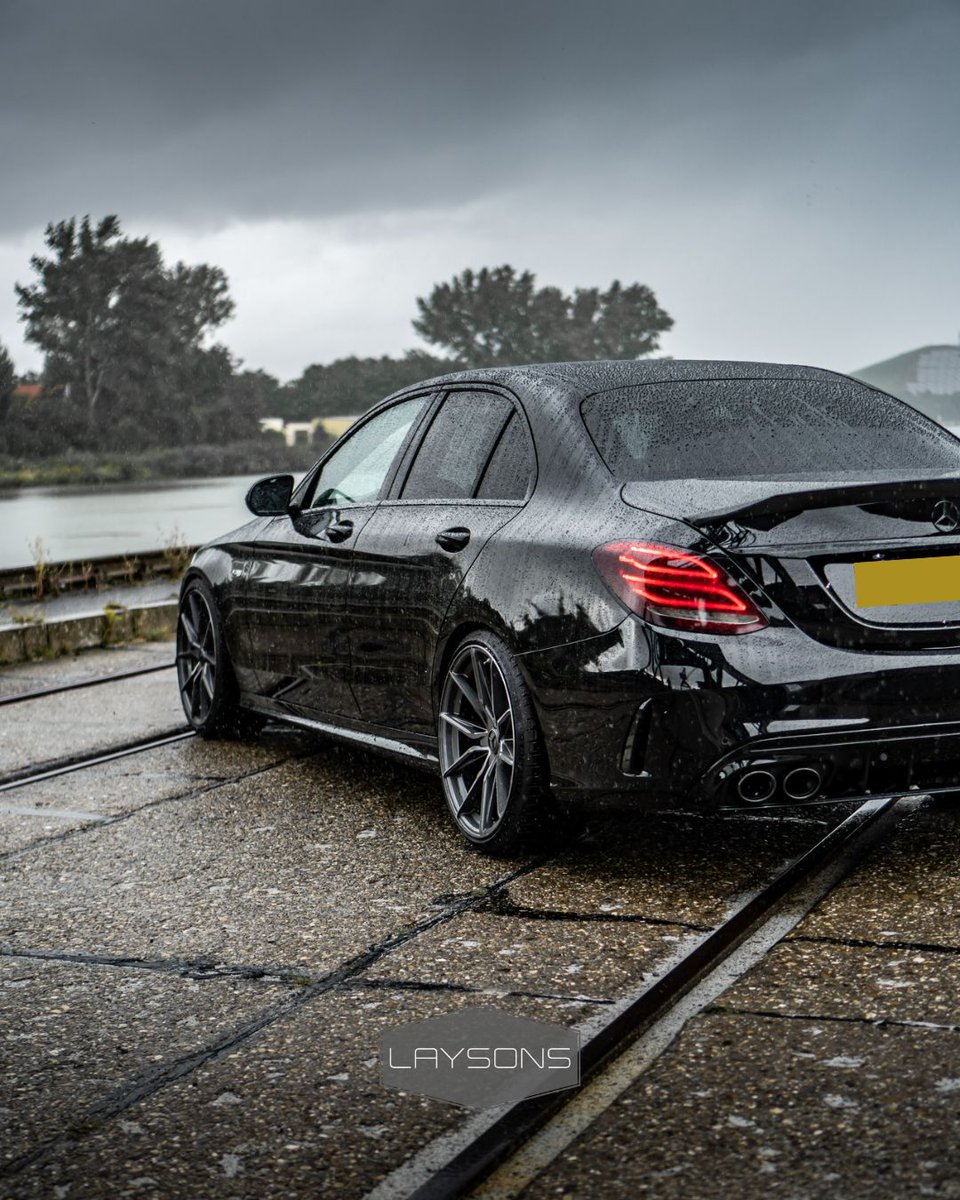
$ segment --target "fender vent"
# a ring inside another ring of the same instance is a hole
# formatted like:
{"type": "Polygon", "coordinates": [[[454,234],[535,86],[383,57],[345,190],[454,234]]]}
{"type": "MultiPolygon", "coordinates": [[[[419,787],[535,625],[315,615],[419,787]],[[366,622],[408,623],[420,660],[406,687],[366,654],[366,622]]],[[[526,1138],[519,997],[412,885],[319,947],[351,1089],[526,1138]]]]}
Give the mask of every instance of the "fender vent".
{"type": "Polygon", "coordinates": [[[653,714],[653,699],[647,699],[638,709],[625,741],[621,764],[621,769],[624,774],[638,776],[644,773],[645,761],[653,714]]]}

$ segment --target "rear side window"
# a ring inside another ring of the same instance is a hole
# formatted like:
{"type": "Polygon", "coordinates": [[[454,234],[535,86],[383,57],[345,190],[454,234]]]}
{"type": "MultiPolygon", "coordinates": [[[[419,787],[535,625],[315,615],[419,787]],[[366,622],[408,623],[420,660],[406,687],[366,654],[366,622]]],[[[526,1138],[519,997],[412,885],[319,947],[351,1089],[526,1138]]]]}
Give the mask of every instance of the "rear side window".
{"type": "Polygon", "coordinates": [[[515,411],[510,417],[485,470],[476,493],[478,499],[523,500],[533,480],[535,465],[533,450],[528,433],[520,416],[515,411]]]}
{"type": "Polygon", "coordinates": [[[513,409],[508,401],[491,393],[472,391],[453,393],[446,398],[424,437],[407,477],[401,495],[402,499],[451,499],[472,498],[496,443],[513,409]]]}
{"type": "Polygon", "coordinates": [[[619,389],[590,396],[582,403],[582,417],[602,459],[618,480],[633,481],[691,478],[714,479],[805,477],[823,478],[867,470],[960,469],[960,442],[933,422],[893,398],[850,381],[744,379],[675,382],[619,389]]]}

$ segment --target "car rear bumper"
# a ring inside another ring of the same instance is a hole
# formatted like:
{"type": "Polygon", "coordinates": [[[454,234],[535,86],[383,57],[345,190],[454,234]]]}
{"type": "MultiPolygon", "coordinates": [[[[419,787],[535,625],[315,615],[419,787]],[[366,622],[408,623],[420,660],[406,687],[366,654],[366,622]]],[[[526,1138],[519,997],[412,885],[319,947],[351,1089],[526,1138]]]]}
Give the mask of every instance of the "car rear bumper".
{"type": "Polygon", "coordinates": [[[630,617],[611,634],[519,657],[535,697],[551,763],[551,786],[559,799],[633,806],[692,803],[702,807],[757,806],[816,801],[916,789],[960,788],[960,650],[894,655],[845,650],[821,645],[793,627],[719,639],[667,634],[630,617]],[[819,772],[821,784],[812,795],[796,799],[785,792],[787,773],[801,767],[819,772]],[[745,800],[740,782],[750,770],[769,771],[774,778],[770,796],[745,800]]]}
{"type": "Polygon", "coordinates": [[[743,746],[709,768],[691,790],[705,804],[718,807],[752,808],[827,801],[876,794],[895,794],[911,790],[930,791],[960,788],[960,721],[930,725],[878,728],[836,736],[816,732],[784,738],[760,738],[743,746]],[[762,772],[773,777],[771,794],[760,799],[750,798],[750,789],[742,786],[752,772],[762,772]],[[819,782],[814,788],[814,773],[819,782]]]}

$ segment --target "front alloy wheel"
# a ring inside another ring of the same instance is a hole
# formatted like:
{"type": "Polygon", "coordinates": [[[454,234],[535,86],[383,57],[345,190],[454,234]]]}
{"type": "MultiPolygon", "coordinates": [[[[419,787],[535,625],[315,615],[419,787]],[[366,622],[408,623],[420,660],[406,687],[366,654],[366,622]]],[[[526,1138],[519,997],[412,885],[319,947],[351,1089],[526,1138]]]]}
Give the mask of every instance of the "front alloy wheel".
{"type": "Polygon", "coordinates": [[[181,702],[189,724],[201,735],[207,737],[242,737],[256,732],[265,724],[263,717],[240,708],[238,688],[224,639],[218,610],[210,587],[200,576],[194,576],[186,585],[181,596],[176,639],[176,665],[181,702]]]}
{"type": "Polygon", "coordinates": [[[485,630],[469,636],[456,650],[447,667],[440,695],[438,740],[442,782],[449,810],[457,827],[470,843],[491,853],[507,854],[518,850],[527,841],[541,810],[543,759],[538,728],[526,684],[505,642],[485,630]]]}
{"type": "Polygon", "coordinates": [[[179,614],[176,657],[179,689],[185,714],[194,727],[202,725],[209,716],[214,699],[217,676],[217,642],[213,616],[208,601],[198,587],[193,587],[185,593],[179,614]]]}

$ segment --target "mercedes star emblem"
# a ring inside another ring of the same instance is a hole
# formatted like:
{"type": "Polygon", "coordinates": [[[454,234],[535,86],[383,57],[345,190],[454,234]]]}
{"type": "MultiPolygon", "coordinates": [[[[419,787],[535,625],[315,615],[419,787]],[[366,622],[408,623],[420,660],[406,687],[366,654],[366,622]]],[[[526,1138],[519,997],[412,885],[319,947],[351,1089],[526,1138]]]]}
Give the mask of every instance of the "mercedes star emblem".
{"type": "Polygon", "coordinates": [[[947,499],[939,499],[934,506],[931,515],[932,523],[940,533],[953,533],[960,525],[960,509],[956,503],[947,499]]]}

